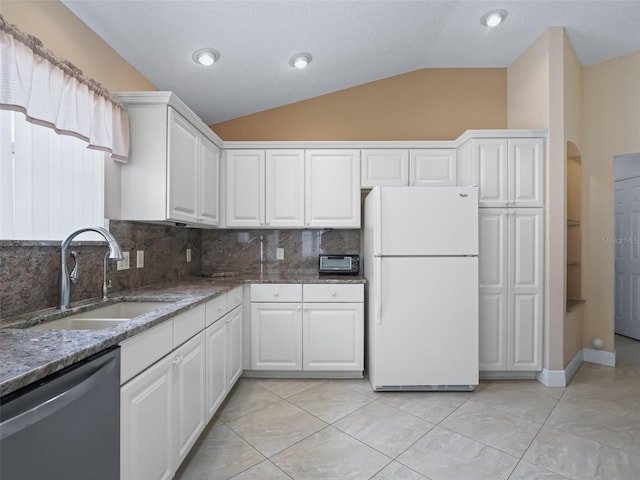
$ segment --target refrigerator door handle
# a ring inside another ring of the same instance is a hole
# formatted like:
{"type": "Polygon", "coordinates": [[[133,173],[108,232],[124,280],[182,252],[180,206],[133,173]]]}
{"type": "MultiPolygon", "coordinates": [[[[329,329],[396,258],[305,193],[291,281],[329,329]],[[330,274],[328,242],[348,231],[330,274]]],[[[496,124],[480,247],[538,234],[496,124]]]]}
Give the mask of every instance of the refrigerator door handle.
{"type": "Polygon", "coordinates": [[[376,288],[375,295],[375,300],[376,304],[375,306],[376,324],[381,326],[382,322],[382,297],[381,299],[382,291],[382,278],[381,273],[382,265],[382,261],[381,257],[377,256],[374,259],[374,275],[376,288]]]}

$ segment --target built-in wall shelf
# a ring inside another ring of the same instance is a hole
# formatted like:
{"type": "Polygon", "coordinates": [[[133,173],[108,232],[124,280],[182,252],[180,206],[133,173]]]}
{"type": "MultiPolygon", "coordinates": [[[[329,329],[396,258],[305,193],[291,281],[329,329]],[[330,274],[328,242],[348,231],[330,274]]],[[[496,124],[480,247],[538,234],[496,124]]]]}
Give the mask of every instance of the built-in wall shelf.
{"type": "Polygon", "coordinates": [[[580,220],[577,219],[567,218],[567,226],[570,227],[575,227],[580,226],[580,220]]]}
{"type": "Polygon", "coordinates": [[[585,303],[585,299],[575,298],[567,298],[566,303],[566,311],[567,313],[571,312],[575,309],[580,305],[585,303]]]}
{"type": "Polygon", "coordinates": [[[580,265],[581,263],[581,261],[579,260],[576,260],[572,261],[567,261],[567,266],[573,266],[580,265]]]}

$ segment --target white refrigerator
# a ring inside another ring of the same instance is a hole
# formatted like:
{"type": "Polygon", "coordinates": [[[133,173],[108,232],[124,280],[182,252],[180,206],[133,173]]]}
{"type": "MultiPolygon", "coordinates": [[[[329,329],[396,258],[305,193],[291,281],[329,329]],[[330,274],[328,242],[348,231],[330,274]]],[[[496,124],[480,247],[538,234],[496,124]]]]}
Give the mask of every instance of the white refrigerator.
{"type": "Polygon", "coordinates": [[[374,187],[365,200],[364,237],[364,271],[367,295],[367,372],[374,390],[473,390],[479,381],[478,284],[478,202],[477,187],[374,187]]]}

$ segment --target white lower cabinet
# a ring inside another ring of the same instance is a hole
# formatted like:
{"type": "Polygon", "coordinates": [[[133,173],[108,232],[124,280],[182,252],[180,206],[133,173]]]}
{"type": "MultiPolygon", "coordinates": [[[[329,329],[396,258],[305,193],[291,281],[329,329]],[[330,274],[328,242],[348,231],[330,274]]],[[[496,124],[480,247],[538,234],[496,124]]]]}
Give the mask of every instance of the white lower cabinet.
{"type": "Polygon", "coordinates": [[[255,370],[302,370],[302,316],[301,303],[252,303],[251,308],[251,368],[255,370]]]}
{"type": "Polygon", "coordinates": [[[312,284],[307,285],[265,284],[251,286],[251,369],[259,371],[364,371],[364,311],[363,307],[364,295],[363,284],[346,285],[312,284]]]}
{"type": "Polygon", "coordinates": [[[543,272],[543,210],[536,208],[508,209],[492,209],[480,208],[479,213],[479,251],[480,266],[479,271],[480,321],[480,371],[538,371],[542,368],[543,272]]]}
{"type": "Polygon", "coordinates": [[[205,337],[204,332],[201,332],[175,351],[174,350],[172,365],[175,378],[173,385],[173,406],[175,427],[173,435],[175,443],[173,449],[175,457],[174,464],[176,469],[187,455],[207,423],[205,408],[205,337]]]}
{"type": "Polygon", "coordinates": [[[363,308],[363,303],[305,303],[303,308],[302,337],[302,348],[303,354],[302,369],[326,371],[333,370],[363,370],[363,341],[364,337],[363,308]]]}
{"type": "Polygon", "coordinates": [[[242,314],[241,297],[242,286],[129,339],[121,344],[122,354],[121,391],[121,480],[151,480],[172,479],[208,422],[242,373],[242,314]]]}
{"type": "Polygon", "coordinates": [[[211,419],[226,396],[242,374],[242,307],[238,306],[226,315],[207,327],[205,334],[206,338],[206,400],[207,422],[211,419]]]}
{"type": "Polygon", "coordinates": [[[173,441],[173,386],[173,357],[167,356],[139,375],[121,388],[121,480],[158,480],[172,479],[174,472],[173,441]]]}

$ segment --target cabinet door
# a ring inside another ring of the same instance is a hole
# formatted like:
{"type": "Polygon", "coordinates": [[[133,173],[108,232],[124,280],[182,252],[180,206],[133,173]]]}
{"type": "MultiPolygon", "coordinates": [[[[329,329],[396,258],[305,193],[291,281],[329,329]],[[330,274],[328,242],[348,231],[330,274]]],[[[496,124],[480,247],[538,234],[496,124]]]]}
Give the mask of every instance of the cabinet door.
{"type": "Polygon", "coordinates": [[[517,207],[542,207],[544,203],[544,140],[540,138],[520,138],[509,140],[509,197],[510,205],[517,207]]]}
{"type": "Polygon", "coordinates": [[[507,318],[508,306],[509,283],[508,276],[508,240],[509,230],[507,209],[479,209],[479,216],[479,361],[480,371],[507,371],[508,316],[507,318]]]}
{"type": "Polygon", "coordinates": [[[167,207],[167,218],[171,220],[189,222],[197,222],[197,191],[196,172],[198,160],[198,154],[199,134],[196,128],[172,108],[169,108],[168,148],[167,207]]]}
{"type": "Polygon", "coordinates": [[[305,303],[303,309],[303,370],[318,370],[323,371],[340,370],[359,371],[364,369],[364,316],[362,303],[305,303]]]}
{"type": "Polygon", "coordinates": [[[509,210],[510,233],[509,244],[510,293],[511,301],[508,314],[511,321],[509,335],[509,370],[539,371],[542,367],[542,343],[543,273],[543,209],[526,208],[509,210]]]}
{"type": "Polygon", "coordinates": [[[121,388],[121,480],[150,480],[171,479],[174,473],[173,458],[173,429],[172,388],[172,363],[173,357],[169,355],[132,380],[121,388]]]}
{"type": "Polygon", "coordinates": [[[206,424],[206,409],[205,405],[206,393],[206,384],[205,373],[206,365],[204,332],[201,332],[171,354],[174,377],[173,389],[174,405],[174,419],[175,425],[173,437],[175,442],[173,448],[176,469],[189,452],[206,424]]]}
{"type": "Polygon", "coordinates": [[[447,186],[456,185],[456,149],[417,149],[415,150],[410,150],[410,173],[409,184],[413,186],[447,186]]]}
{"type": "Polygon", "coordinates": [[[326,150],[306,150],[305,155],[305,226],[313,228],[360,228],[360,150],[326,150]]]}
{"type": "Polygon", "coordinates": [[[257,370],[302,370],[302,316],[301,303],[252,303],[251,308],[251,368],[257,370]]]}
{"type": "Polygon", "coordinates": [[[479,186],[479,207],[504,207],[508,205],[508,174],[507,167],[508,143],[506,139],[481,139],[472,141],[472,148],[474,174],[475,183],[479,186]]]}
{"type": "Polygon", "coordinates": [[[406,186],[409,182],[409,152],[405,149],[363,149],[361,152],[361,188],[371,188],[375,186],[406,186]]]}
{"type": "Polygon", "coordinates": [[[228,392],[227,359],[228,355],[227,351],[226,326],[227,324],[225,319],[220,319],[207,328],[205,333],[206,339],[206,399],[207,421],[211,419],[226,396],[228,392]]]}
{"type": "Polygon", "coordinates": [[[219,148],[208,139],[202,136],[200,146],[199,202],[198,216],[199,220],[203,225],[217,226],[219,223],[219,167],[219,148]]]}
{"type": "Polygon", "coordinates": [[[228,371],[228,388],[231,389],[243,373],[242,362],[242,342],[243,338],[242,333],[242,307],[240,306],[231,311],[228,315],[226,326],[227,351],[228,353],[227,359],[228,371]]]}
{"type": "Polygon", "coordinates": [[[264,200],[265,196],[265,150],[227,150],[225,156],[226,164],[226,226],[231,227],[259,227],[264,226],[265,220],[264,200]]]}
{"type": "Polygon", "coordinates": [[[266,197],[265,211],[266,217],[266,225],[272,227],[303,227],[304,223],[304,150],[266,150],[266,183],[265,187],[266,197]]]}

